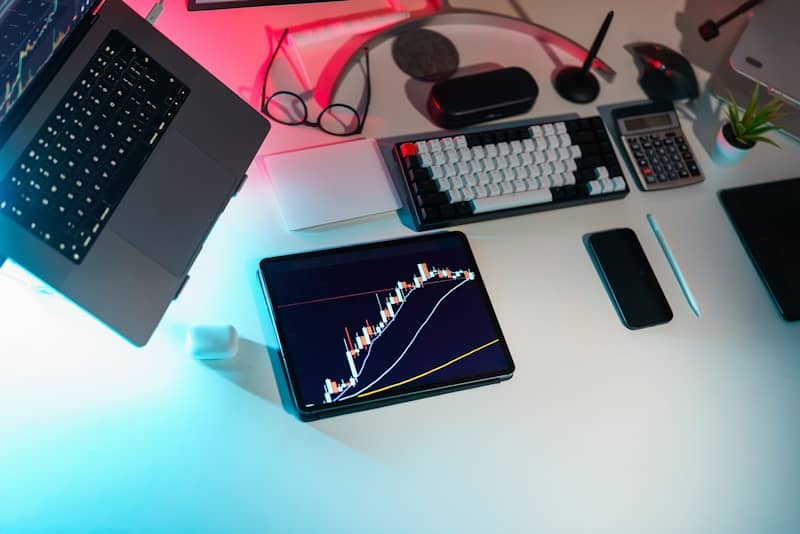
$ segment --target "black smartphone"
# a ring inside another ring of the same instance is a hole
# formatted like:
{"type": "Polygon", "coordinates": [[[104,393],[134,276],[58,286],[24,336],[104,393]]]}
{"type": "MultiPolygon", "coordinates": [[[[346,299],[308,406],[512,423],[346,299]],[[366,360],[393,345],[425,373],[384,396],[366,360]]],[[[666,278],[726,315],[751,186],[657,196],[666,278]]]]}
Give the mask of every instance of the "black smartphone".
{"type": "Polygon", "coordinates": [[[607,289],[624,325],[630,329],[636,329],[669,322],[673,318],[673,313],[659,284],[635,232],[629,228],[619,228],[591,234],[588,239],[588,247],[607,289]]]}

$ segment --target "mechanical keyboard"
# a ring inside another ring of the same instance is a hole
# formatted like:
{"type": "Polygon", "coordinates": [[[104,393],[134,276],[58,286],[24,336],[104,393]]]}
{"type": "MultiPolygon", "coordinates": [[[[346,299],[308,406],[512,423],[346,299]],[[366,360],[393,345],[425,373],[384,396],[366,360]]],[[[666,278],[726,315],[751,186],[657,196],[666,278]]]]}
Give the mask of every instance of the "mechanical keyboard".
{"type": "Polygon", "coordinates": [[[413,215],[415,228],[420,231],[537,211],[621,198],[628,194],[629,189],[601,118],[597,116],[553,122],[542,122],[513,127],[495,126],[476,132],[404,141],[393,145],[393,153],[401,169],[409,207],[413,215]]]}
{"type": "Polygon", "coordinates": [[[109,34],[6,176],[0,178],[0,211],[74,263],[80,264],[189,93],[189,89],[115,29],[109,34]]]}

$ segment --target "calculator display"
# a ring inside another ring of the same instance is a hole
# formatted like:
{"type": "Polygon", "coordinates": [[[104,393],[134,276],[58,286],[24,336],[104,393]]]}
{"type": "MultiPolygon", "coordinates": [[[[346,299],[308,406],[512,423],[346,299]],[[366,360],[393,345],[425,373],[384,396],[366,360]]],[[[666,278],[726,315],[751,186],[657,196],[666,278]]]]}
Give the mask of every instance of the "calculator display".
{"type": "Polygon", "coordinates": [[[670,126],[672,125],[671,117],[667,114],[662,114],[660,115],[655,115],[643,116],[627,119],[624,120],[625,126],[627,130],[632,132],[647,129],[670,126]]]}

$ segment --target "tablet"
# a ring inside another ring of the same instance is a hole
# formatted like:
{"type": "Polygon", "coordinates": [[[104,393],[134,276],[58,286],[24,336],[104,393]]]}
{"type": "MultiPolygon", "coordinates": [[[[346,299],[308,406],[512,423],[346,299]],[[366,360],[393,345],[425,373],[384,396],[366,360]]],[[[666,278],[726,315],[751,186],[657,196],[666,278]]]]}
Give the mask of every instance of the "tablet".
{"type": "Polygon", "coordinates": [[[260,262],[259,275],[281,349],[281,360],[300,419],[309,420],[498,381],[512,377],[514,365],[466,237],[460,232],[449,232],[265,259],[260,262]]]}

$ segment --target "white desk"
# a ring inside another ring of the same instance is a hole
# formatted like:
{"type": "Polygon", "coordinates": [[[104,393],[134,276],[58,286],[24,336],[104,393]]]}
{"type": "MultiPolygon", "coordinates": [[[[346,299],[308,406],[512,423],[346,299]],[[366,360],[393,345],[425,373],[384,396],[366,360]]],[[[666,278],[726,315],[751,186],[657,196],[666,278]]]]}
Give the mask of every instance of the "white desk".
{"type": "MultiPolygon", "coordinates": [[[[684,129],[708,179],[702,185],[655,193],[632,192],[623,200],[465,226],[518,369],[512,380],[501,384],[307,424],[286,413],[270,360],[277,342],[264,326],[265,308],[253,273],[260,257],[412,234],[394,214],[313,231],[290,233],[284,229],[268,178],[257,158],[244,189],[223,214],[191,272],[191,280],[145,349],[136,350],[58,295],[41,294],[28,287],[32,280],[9,265],[2,272],[22,278],[21,284],[0,276],[0,532],[432,532],[787,533],[800,531],[800,325],[782,322],[715,197],[720,188],[798,175],[800,147],[785,139],[783,151],[761,145],[733,170],[717,167],[707,156],[718,124],[705,97],[697,106],[703,121],[683,115],[684,129]],[[580,240],[585,233],[617,226],[632,226],[639,236],[676,316],[668,325],[632,332],[622,327],[580,240]],[[200,322],[233,323],[245,340],[237,359],[221,364],[201,364],[184,355],[181,343],[187,325],[200,322]],[[647,212],[656,215],[700,304],[702,317],[693,316],[646,221],[647,212]]],[[[701,46],[692,32],[703,19],[718,15],[739,2],[615,0],[616,17],[600,55],[619,73],[594,105],[572,106],[556,97],[548,81],[554,64],[528,38],[484,28],[446,28],[462,54],[462,64],[493,62],[526,66],[538,80],[542,91],[531,117],[564,113],[596,114],[596,106],[641,99],[634,63],[621,45],[638,39],[701,46]]],[[[297,8],[261,8],[188,14],[183,0],[169,0],[158,27],[255,106],[267,51],[265,25],[278,29],[332,15],[349,3],[297,8]]],[[[365,135],[383,137],[433,129],[406,97],[407,80],[392,63],[389,43],[372,50],[373,101],[365,135]]],[[[520,0],[529,17],[589,45],[608,7],[578,0],[520,0]]],[[[260,154],[333,141],[319,131],[275,125],[260,154]]],[[[695,50],[701,82],[724,53],[725,39],[695,50]]],[[[385,6],[379,0],[358,0],[348,4],[367,11],[385,6]]],[[[140,14],[149,10],[151,0],[130,0],[140,14]]],[[[512,15],[510,4],[496,7],[512,15]]]]}

